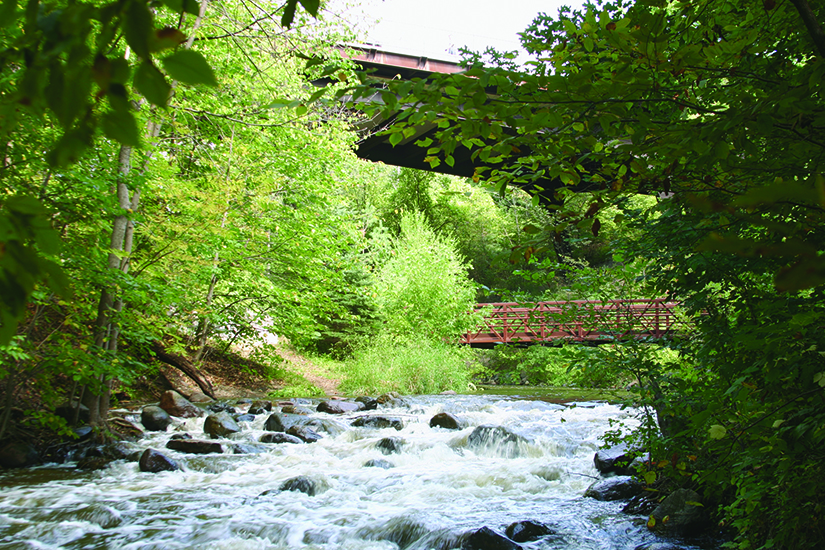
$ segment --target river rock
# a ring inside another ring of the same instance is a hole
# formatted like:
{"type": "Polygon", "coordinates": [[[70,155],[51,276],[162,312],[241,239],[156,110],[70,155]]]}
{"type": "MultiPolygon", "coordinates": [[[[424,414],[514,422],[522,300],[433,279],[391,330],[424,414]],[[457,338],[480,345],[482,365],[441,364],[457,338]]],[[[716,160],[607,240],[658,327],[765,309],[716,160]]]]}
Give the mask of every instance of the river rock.
{"type": "Polygon", "coordinates": [[[626,444],[621,444],[607,449],[602,449],[595,453],[594,458],[594,463],[597,470],[603,474],[613,473],[625,476],[632,475],[636,472],[630,467],[638,451],[630,450],[626,444]]]}
{"type": "Polygon", "coordinates": [[[392,428],[399,431],[403,429],[403,421],[397,418],[392,418],[380,416],[363,416],[357,418],[352,422],[352,426],[359,427],[366,427],[379,429],[392,428]]]}
{"type": "Polygon", "coordinates": [[[147,431],[166,431],[166,429],[172,422],[171,418],[167,412],[158,406],[151,405],[143,408],[141,412],[141,422],[147,431]]]}
{"type": "Polygon", "coordinates": [[[209,415],[204,422],[203,431],[213,439],[222,437],[226,437],[234,433],[238,433],[241,429],[228,412],[219,412],[221,413],[209,415]]]}
{"type": "Polygon", "coordinates": [[[360,396],[356,397],[355,401],[363,405],[363,410],[374,410],[378,408],[378,403],[377,399],[367,396],[360,396]]]}
{"type": "Polygon", "coordinates": [[[166,447],[181,452],[191,454],[202,454],[223,453],[223,447],[219,442],[192,439],[188,440],[180,439],[182,440],[172,440],[168,441],[166,447]]]}
{"type": "Polygon", "coordinates": [[[312,443],[322,439],[321,435],[309,428],[305,426],[300,426],[296,425],[289,428],[286,433],[294,436],[298,438],[307,443],[312,443]]]}
{"type": "Polygon", "coordinates": [[[272,432],[285,432],[286,428],[283,422],[283,420],[280,414],[276,412],[271,414],[267,419],[264,425],[264,430],[272,432]]]}
{"type": "Polygon", "coordinates": [[[435,415],[430,419],[429,424],[430,427],[439,427],[450,430],[457,430],[462,428],[462,424],[457,418],[450,414],[445,412],[442,412],[435,415]]]}
{"type": "Polygon", "coordinates": [[[479,529],[466,534],[463,542],[461,546],[461,550],[521,550],[522,548],[519,544],[485,526],[479,529]]]}
{"type": "Polygon", "coordinates": [[[405,443],[403,439],[396,437],[388,437],[380,440],[376,443],[376,448],[380,450],[383,454],[387,454],[400,453],[402,448],[405,443]]]}
{"type": "Polygon", "coordinates": [[[327,401],[322,401],[317,407],[316,411],[331,414],[345,414],[359,411],[364,409],[364,405],[361,403],[356,403],[338,400],[331,400],[327,401]]]}
{"type": "Polygon", "coordinates": [[[306,416],[307,415],[312,414],[313,411],[305,407],[301,406],[291,403],[287,403],[281,406],[281,412],[285,414],[290,414],[306,416]]]}
{"type": "Polygon", "coordinates": [[[253,402],[253,400],[249,398],[240,398],[236,401],[236,405],[251,405],[253,402]]]}
{"type": "MultiPolygon", "coordinates": [[[[201,392],[193,392],[189,397],[189,401],[193,403],[210,403],[215,400],[201,392]]],[[[218,410],[214,412],[219,412],[218,410]]]]}
{"type": "Polygon", "coordinates": [[[268,449],[264,446],[259,445],[252,443],[241,442],[237,442],[232,444],[232,450],[233,454],[258,454],[262,453],[267,452],[268,449]]]}
{"type": "Polygon", "coordinates": [[[95,471],[105,469],[114,459],[102,456],[98,457],[94,457],[88,456],[78,461],[76,468],[80,470],[95,471]]]}
{"type": "Polygon", "coordinates": [[[651,542],[653,543],[648,543],[637,546],[634,550],[684,550],[684,548],[680,546],[671,543],[665,542],[651,542]]]}
{"type": "Polygon", "coordinates": [[[3,446],[0,450],[0,466],[7,468],[19,468],[32,466],[38,463],[40,459],[39,455],[35,447],[29,443],[21,442],[13,442],[3,446]]]}
{"type": "Polygon", "coordinates": [[[234,414],[237,412],[234,407],[226,403],[218,402],[214,402],[206,406],[206,410],[210,412],[218,413],[223,412],[234,414]]]}
{"type": "Polygon", "coordinates": [[[280,487],[280,491],[288,491],[301,492],[314,497],[316,493],[316,485],[312,480],[305,476],[296,476],[298,477],[291,478],[285,481],[280,487]]]}
{"type": "Polygon", "coordinates": [[[629,499],[639,494],[643,491],[643,487],[640,482],[629,476],[618,476],[594,482],[586,491],[584,496],[601,501],[609,501],[629,499]]]}
{"type": "Polygon", "coordinates": [[[272,402],[264,400],[253,401],[248,411],[248,414],[257,415],[272,411],[272,402]]]}
{"type": "MultiPolygon", "coordinates": [[[[74,417],[75,409],[78,405],[77,401],[70,401],[62,404],[55,409],[55,414],[66,420],[67,422],[71,424],[74,417]]],[[[86,406],[81,403],[79,406],[78,422],[83,423],[88,423],[90,419],[90,412],[87,406],[86,406]]]]}
{"type": "Polygon", "coordinates": [[[238,414],[233,417],[236,422],[254,422],[255,418],[255,414],[238,414]]]}
{"type": "Polygon", "coordinates": [[[203,411],[178,393],[174,391],[170,390],[162,394],[159,406],[172,416],[183,418],[190,418],[203,416],[203,411]]]}
{"type": "Polygon", "coordinates": [[[475,428],[468,437],[467,441],[467,445],[478,450],[487,450],[506,457],[511,457],[518,456],[519,452],[519,446],[528,443],[526,439],[501,426],[483,425],[475,428]]]}
{"type": "Polygon", "coordinates": [[[285,443],[300,444],[304,442],[303,440],[298,437],[286,433],[278,432],[271,433],[265,433],[260,436],[259,441],[263,443],[285,443]]]}
{"type": "Polygon", "coordinates": [[[363,467],[375,467],[385,469],[390,469],[396,467],[391,462],[381,459],[370,459],[364,463],[363,467]]]}
{"type": "Polygon", "coordinates": [[[376,400],[379,404],[385,404],[390,403],[399,398],[401,395],[396,392],[388,392],[377,397],[376,400]]]}
{"type": "Polygon", "coordinates": [[[94,436],[94,429],[88,425],[81,426],[72,428],[72,432],[76,437],[76,441],[86,441],[90,439],[94,436]]]}
{"type": "Polygon", "coordinates": [[[299,418],[295,420],[295,425],[307,427],[313,430],[325,432],[331,436],[335,437],[347,431],[347,428],[331,418],[299,418]]]}
{"type": "Polygon", "coordinates": [[[153,449],[146,449],[141,456],[139,460],[139,469],[143,472],[157,473],[163,471],[172,471],[180,469],[177,463],[172,459],[153,449]]]}
{"type": "Polygon", "coordinates": [[[555,531],[544,523],[529,520],[514,523],[508,526],[505,531],[505,535],[510,539],[519,543],[533,541],[548,535],[555,534],[555,531]]]}
{"type": "Polygon", "coordinates": [[[678,489],[666,497],[650,515],[655,519],[653,530],[672,535],[682,536],[689,534],[695,534],[706,527],[706,517],[700,501],[700,495],[691,489],[678,489]],[[662,521],[667,517],[668,521],[662,521]]]}
{"type": "Polygon", "coordinates": [[[170,440],[189,440],[193,439],[191,435],[187,433],[183,432],[184,433],[177,433],[173,434],[170,438],[170,440]]]}

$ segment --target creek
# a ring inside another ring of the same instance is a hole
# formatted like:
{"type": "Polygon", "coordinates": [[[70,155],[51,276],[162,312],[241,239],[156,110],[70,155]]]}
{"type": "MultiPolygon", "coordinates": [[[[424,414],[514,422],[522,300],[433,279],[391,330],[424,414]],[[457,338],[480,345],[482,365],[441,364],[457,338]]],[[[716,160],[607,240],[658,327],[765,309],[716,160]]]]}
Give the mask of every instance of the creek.
{"type": "MultiPolygon", "coordinates": [[[[118,460],[99,471],[80,471],[71,463],[0,472],[0,549],[342,549],[391,550],[450,549],[461,545],[462,535],[485,526],[502,533],[513,522],[532,520],[548,525],[553,533],[522,545],[525,549],[625,550],[656,541],[641,518],[621,514],[622,502],[602,502],[581,496],[598,475],[592,462],[602,434],[611,428],[610,419],[634,425],[634,411],[603,402],[551,403],[535,397],[491,395],[410,396],[373,410],[338,416],[315,412],[308,416],[323,425],[322,439],[312,444],[258,444],[268,414],[259,415],[228,440],[223,454],[189,455],[164,448],[173,433],[184,432],[203,440],[203,418],[179,419],[165,432],[148,432],[134,449],[155,448],[178,462],[182,470],[157,473],[141,473],[136,462],[118,460]],[[470,445],[469,435],[479,425],[502,426],[525,438],[514,444],[470,445]],[[351,426],[353,419],[371,414],[403,420],[403,429],[351,426]],[[278,490],[287,479],[306,475],[317,487],[315,494],[278,490]],[[443,411],[460,419],[466,427],[456,430],[429,427],[430,418],[443,411]],[[385,455],[375,444],[385,437],[401,438],[400,452],[385,455]],[[232,454],[232,443],[245,442],[251,454],[232,454]],[[389,461],[390,468],[364,467],[369,460],[389,461]]],[[[690,550],[700,548],[679,541],[679,547],[690,550]]],[[[127,417],[139,424],[139,412],[127,417]]],[[[313,411],[318,401],[304,401],[313,411]]]]}

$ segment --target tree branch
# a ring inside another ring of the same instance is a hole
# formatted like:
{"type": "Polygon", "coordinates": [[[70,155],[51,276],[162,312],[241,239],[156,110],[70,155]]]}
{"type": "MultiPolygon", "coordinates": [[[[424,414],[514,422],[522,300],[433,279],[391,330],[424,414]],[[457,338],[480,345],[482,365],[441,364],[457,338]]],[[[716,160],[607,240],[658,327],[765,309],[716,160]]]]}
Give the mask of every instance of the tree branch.
{"type": "Polygon", "coordinates": [[[821,59],[825,62],[825,33],[819,24],[807,0],[790,0],[796,9],[803,21],[814,44],[816,50],[821,59]]]}

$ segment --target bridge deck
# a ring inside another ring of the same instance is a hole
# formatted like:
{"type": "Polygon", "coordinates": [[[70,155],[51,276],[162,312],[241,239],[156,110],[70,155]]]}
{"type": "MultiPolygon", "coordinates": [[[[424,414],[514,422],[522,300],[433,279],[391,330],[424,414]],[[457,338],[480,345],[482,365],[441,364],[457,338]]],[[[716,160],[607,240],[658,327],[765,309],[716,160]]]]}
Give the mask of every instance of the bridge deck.
{"type": "Polygon", "coordinates": [[[542,302],[530,304],[506,303],[478,304],[477,309],[489,309],[480,328],[464,335],[461,342],[467,344],[517,343],[568,341],[603,341],[624,338],[662,338],[672,334],[682,326],[674,311],[678,304],[661,299],[640,299],[633,300],[542,302]]]}

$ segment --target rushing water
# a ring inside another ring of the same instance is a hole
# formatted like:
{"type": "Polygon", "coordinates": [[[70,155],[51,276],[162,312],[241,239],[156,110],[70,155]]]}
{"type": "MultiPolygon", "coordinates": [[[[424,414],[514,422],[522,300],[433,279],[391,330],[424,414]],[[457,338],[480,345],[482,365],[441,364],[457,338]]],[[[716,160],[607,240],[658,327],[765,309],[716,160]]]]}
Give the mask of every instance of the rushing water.
{"type": "MultiPolygon", "coordinates": [[[[449,549],[461,544],[461,534],[486,526],[500,532],[514,521],[533,520],[548,524],[556,533],[522,546],[526,549],[630,549],[656,539],[644,529],[644,521],[619,513],[623,503],[597,501],[581,496],[597,474],[592,459],[611,418],[634,423],[633,413],[605,403],[581,403],[565,406],[513,396],[405,396],[404,403],[339,417],[318,413],[312,415],[328,421],[324,439],[312,444],[257,444],[265,450],[257,454],[184,455],[164,448],[172,433],[182,430],[202,439],[203,419],[188,419],[162,433],[148,434],[137,446],[156,449],[177,460],[182,471],[143,474],[135,462],[117,461],[104,470],[83,473],[71,464],[0,473],[0,549],[293,549],[449,549]],[[468,435],[479,425],[502,425],[530,441],[509,449],[468,446],[468,435]],[[368,414],[400,418],[404,423],[403,430],[351,427],[352,418],[368,414]],[[318,487],[317,495],[277,490],[285,480],[301,475],[310,477],[318,487]],[[428,426],[430,417],[447,411],[468,424],[458,432],[428,426]],[[375,444],[384,437],[401,437],[405,443],[399,454],[383,455],[375,444]],[[391,461],[393,468],[363,467],[370,458],[391,461]]],[[[267,415],[260,415],[231,439],[253,442],[260,437],[267,415]]]]}

